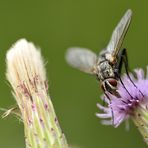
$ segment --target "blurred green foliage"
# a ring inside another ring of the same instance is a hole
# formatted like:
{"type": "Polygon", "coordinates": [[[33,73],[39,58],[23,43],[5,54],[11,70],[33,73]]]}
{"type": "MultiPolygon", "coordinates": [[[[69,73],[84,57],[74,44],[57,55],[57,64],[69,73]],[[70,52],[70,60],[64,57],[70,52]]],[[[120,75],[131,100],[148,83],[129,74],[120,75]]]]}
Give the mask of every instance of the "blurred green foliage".
{"type": "MultiPolygon", "coordinates": [[[[133,12],[133,20],[123,45],[128,51],[129,60],[131,69],[139,67],[145,68],[148,62],[148,21],[147,17],[148,13],[148,1],[120,0],[121,1],[113,0],[71,0],[17,0],[0,0],[0,71],[0,77],[1,81],[0,90],[1,94],[0,107],[7,107],[16,104],[11,94],[9,85],[5,79],[5,73],[6,69],[5,62],[5,54],[9,47],[18,39],[24,37],[33,42],[40,47],[45,60],[49,62],[46,64],[50,94],[63,130],[67,137],[69,144],[79,146],[83,148],[126,148],[142,148],[146,147],[141,136],[133,124],[131,122],[130,131],[126,131],[124,124],[115,130],[113,127],[107,127],[100,124],[100,120],[95,117],[95,114],[98,110],[95,104],[100,101],[101,90],[100,90],[99,85],[95,78],[71,68],[66,63],[64,57],[65,52],[68,47],[75,46],[87,47],[98,53],[103,47],[105,47],[109,40],[111,34],[114,28],[121,17],[128,8],[131,8],[133,12]]],[[[10,117],[6,119],[0,119],[0,148],[24,148],[23,125],[14,118],[10,117]]]]}

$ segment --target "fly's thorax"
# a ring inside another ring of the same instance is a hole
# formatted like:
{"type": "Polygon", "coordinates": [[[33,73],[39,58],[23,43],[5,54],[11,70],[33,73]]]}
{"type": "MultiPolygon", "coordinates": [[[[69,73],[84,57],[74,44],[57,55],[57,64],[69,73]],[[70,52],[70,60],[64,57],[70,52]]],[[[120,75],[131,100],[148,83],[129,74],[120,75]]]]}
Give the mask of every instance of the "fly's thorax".
{"type": "Polygon", "coordinates": [[[105,55],[105,59],[109,61],[110,63],[114,64],[116,62],[116,58],[113,56],[111,55],[113,54],[108,53],[105,55]]]}
{"type": "Polygon", "coordinates": [[[110,78],[114,78],[115,77],[114,73],[113,68],[107,60],[101,62],[99,62],[96,67],[97,71],[97,75],[99,79],[103,81],[104,80],[110,78]]]}

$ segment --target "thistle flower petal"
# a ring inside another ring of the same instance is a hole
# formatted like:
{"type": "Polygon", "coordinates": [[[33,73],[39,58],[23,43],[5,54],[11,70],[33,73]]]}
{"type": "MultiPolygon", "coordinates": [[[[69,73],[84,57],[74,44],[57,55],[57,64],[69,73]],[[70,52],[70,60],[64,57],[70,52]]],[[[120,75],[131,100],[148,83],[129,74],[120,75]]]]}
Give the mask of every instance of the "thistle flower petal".
{"type": "Polygon", "coordinates": [[[13,94],[16,100],[18,106],[20,110],[22,119],[24,124],[24,128],[26,141],[26,147],[39,148],[55,147],[64,148],[68,147],[65,136],[62,132],[57,119],[50,97],[48,94],[48,89],[43,59],[41,55],[40,50],[35,47],[33,43],[29,42],[24,39],[20,39],[13,45],[7,53],[6,59],[7,67],[6,76],[11,85],[13,89],[13,94]]]}
{"type": "Polygon", "coordinates": [[[120,83],[118,85],[118,90],[117,90],[121,97],[119,98],[116,97],[109,93],[107,93],[111,101],[109,101],[107,97],[105,95],[101,96],[101,100],[102,99],[107,103],[107,107],[103,107],[102,105],[98,104],[97,103],[98,108],[103,112],[101,113],[97,113],[96,116],[103,119],[102,124],[109,125],[113,125],[114,127],[118,127],[122,122],[127,120],[130,118],[133,120],[136,125],[143,136],[147,144],[148,144],[148,89],[147,91],[148,85],[148,66],[147,68],[147,72],[146,77],[143,70],[141,69],[136,69],[134,70],[136,77],[132,74],[130,74],[131,81],[127,75],[122,75],[122,79],[124,86],[120,83]]]}

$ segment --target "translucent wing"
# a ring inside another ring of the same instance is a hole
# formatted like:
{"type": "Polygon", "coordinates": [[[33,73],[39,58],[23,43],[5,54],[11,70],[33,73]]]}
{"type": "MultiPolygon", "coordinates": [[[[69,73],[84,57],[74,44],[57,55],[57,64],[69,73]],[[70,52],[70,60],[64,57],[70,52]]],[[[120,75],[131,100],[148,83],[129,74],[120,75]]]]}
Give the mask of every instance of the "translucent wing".
{"type": "Polygon", "coordinates": [[[122,43],[127,31],[130,24],[132,15],[132,11],[130,9],[126,11],[126,12],[118,24],[113,32],[109,43],[107,47],[107,50],[113,57],[117,55],[118,52],[121,47],[122,43]]]}
{"type": "Polygon", "coordinates": [[[66,56],[66,61],[73,67],[78,69],[82,71],[90,74],[94,74],[95,73],[94,71],[94,67],[96,63],[97,59],[97,58],[96,54],[89,50],[84,48],[74,47],[73,48],[69,48],[67,51],[66,56]]]}

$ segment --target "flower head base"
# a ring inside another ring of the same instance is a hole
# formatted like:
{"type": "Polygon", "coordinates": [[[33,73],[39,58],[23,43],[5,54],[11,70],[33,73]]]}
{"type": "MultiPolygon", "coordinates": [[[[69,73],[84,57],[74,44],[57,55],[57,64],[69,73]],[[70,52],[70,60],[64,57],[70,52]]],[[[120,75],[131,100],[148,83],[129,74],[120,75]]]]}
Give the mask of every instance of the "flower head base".
{"type": "Polygon", "coordinates": [[[97,104],[98,108],[104,112],[95,114],[100,118],[106,119],[102,121],[103,124],[108,125],[114,125],[114,127],[118,127],[121,123],[131,117],[136,125],[137,126],[147,142],[148,136],[148,67],[147,70],[147,74],[145,77],[144,72],[142,69],[136,69],[135,72],[136,76],[135,78],[133,74],[129,74],[132,80],[132,82],[126,74],[122,78],[122,79],[124,86],[120,83],[119,82],[118,89],[118,93],[119,93],[121,97],[119,98],[108,93],[108,95],[111,101],[109,101],[107,97],[105,95],[101,97],[108,105],[108,107],[105,107],[99,104],[97,104]]]}

